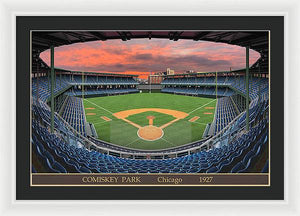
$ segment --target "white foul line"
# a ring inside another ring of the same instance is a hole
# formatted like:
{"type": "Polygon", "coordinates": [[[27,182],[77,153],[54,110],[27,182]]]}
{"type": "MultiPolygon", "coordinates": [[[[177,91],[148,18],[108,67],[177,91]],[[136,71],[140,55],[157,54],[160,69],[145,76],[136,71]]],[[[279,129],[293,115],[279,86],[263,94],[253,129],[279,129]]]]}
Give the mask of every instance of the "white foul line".
{"type": "Polygon", "coordinates": [[[138,138],[134,140],[128,144],[123,146],[123,147],[127,147],[133,143],[139,140],[141,138],[138,138]]]}
{"type": "Polygon", "coordinates": [[[109,122],[111,121],[106,121],[102,122],[97,122],[93,124],[95,125],[98,124],[96,125],[100,124],[104,124],[109,122]]]}
{"type": "Polygon", "coordinates": [[[192,122],[190,123],[194,123],[202,125],[207,125],[207,124],[199,122],[192,122]]]}
{"type": "Polygon", "coordinates": [[[167,141],[165,142],[172,144],[170,145],[174,145],[175,144],[169,141],[164,138],[160,138],[165,141],[167,141]]]}
{"type": "Polygon", "coordinates": [[[113,115],[113,113],[106,109],[90,101],[86,99],[83,99],[90,103],[108,112],[113,115]]]}
{"type": "Polygon", "coordinates": [[[189,114],[190,114],[199,109],[211,103],[217,99],[215,99],[211,101],[210,102],[199,107],[188,113],[189,114]]]}

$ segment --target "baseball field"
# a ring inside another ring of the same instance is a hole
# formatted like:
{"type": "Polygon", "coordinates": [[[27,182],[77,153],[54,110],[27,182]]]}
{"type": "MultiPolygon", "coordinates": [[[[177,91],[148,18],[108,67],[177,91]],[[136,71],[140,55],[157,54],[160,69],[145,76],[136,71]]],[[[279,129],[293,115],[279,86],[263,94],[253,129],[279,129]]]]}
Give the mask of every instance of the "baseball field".
{"type": "Polygon", "coordinates": [[[98,134],[98,139],[122,146],[131,148],[147,150],[162,149],[179,146],[185,144],[201,139],[207,123],[212,122],[214,117],[216,103],[216,99],[177,95],[158,93],[139,93],[135,94],[102,97],[88,98],[84,99],[85,112],[87,121],[93,123],[98,134]]]}

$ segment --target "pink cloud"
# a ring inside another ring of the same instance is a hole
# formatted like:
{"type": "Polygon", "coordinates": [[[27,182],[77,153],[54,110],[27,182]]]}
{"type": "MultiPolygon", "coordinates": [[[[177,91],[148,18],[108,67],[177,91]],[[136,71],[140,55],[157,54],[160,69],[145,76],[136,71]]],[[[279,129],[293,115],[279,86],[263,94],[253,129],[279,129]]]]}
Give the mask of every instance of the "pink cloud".
{"type": "MultiPolygon", "coordinates": [[[[145,79],[150,72],[159,72],[164,71],[169,67],[173,69],[177,72],[184,72],[185,70],[204,71],[219,71],[233,69],[245,68],[245,48],[226,44],[209,42],[181,40],[176,42],[163,39],[137,39],[124,42],[120,40],[101,41],[81,43],[59,47],[55,48],[55,67],[72,70],[85,71],[128,73],[136,74],[145,79]]],[[[259,57],[259,53],[252,50],[250,52],[250,64],[253,64],[259,57]]],[[[49,66],[50,63],[49,50],[42,52],[40,56],[49,66]]]]}

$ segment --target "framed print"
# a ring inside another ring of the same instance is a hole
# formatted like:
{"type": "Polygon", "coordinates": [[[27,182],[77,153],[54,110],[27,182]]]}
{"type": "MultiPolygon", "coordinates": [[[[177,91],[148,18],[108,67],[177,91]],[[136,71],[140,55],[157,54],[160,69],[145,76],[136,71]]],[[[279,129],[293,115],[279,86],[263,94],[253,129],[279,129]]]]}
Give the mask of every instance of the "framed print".
{"type": "Polygon", "coordinates": [[[205,199],[250,199],[278,200],[283,199],[284,160],[283,123],[283,48],[284,20],[281,16],[247,17],[229,16],[225,17],[29,17],[19,16],[17,22],[17,103],[21,103],[17,108],[17,134],[23,134],[17,137],[17,177],[17,199],[205,199]]]}

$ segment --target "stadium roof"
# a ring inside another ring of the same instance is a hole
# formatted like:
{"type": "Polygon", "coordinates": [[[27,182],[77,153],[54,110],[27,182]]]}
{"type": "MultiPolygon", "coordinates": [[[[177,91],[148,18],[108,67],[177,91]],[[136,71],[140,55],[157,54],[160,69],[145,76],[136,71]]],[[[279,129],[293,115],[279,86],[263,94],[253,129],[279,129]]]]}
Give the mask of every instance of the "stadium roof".
{"type": "Polygon", "coordinates": [[[98,40],[102,41],[120,39],[124,41],[141,38],[156,38],[167,39],[177,41],[182,39],[198,41],[200,40],[213,42],[224,43],[245,47],[248,46],[252,49],[260,53],[261,57],[251,66],[251,72],[268,72],[269,45],[268,41],[269,39],[267,31],[32,31],[32,38],[33,66],[33,72],[36,71],[37,64],[41,64],[41,71],[43,68],[47,69],[47,65],[38,57],[40,53],[50,48],[51,44],[55,47],[82,42],[96,41],[98,40]]]}
{"type": "Polygon", "coordinates": [[[87,75],[91,75],[106,76],[110,76],[127,77],[138,77],[138,75],[127,74],[117,73],[104,73],[96,72],[80,71],[76,71],[68,70],[60,68],[54,68],[56,72],[58,72],[64,74],[83,75],[81,74],[87,75]]]}

